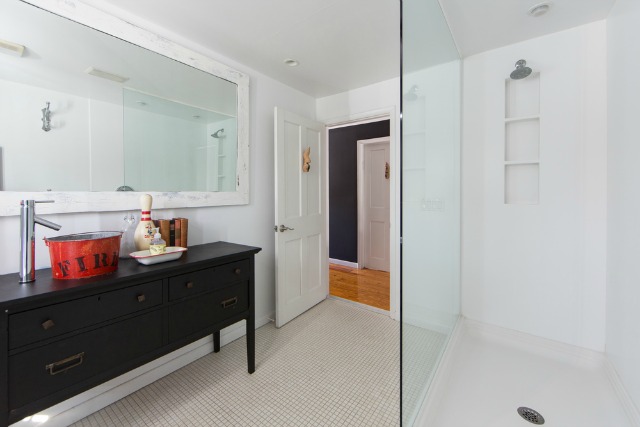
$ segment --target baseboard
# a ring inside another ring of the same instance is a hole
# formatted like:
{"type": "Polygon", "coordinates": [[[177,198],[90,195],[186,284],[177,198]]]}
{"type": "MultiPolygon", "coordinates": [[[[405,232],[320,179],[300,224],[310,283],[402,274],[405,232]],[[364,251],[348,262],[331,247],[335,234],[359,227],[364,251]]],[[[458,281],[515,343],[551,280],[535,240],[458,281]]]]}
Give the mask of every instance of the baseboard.
{"type": "Polygon", "coordinates": [[[329,264],[334,264],[349,267],[356,269],[360,269],[358,263],[351,262],[342,260],[329,258],[329,264]]]}
{"type": "Polygon", "coordinates": [[[343,302],[344,303],[349,304],[362,309],[382,314],[392,317],[390,311],[385,310],[375,307],[357,302],[346,299],[332,295],[328,295],[326,299],[331,299],[343,302]]]}
{"type": "Polygon", "coordinates": [[[452,356],[455,352],[459,342],[463,333],[465,319],[461,316],[459,316],[436,368],[433,372],[428,384],[423,393],[422,404],[418,408],[416,413],[411,415],[407,425],[419,427],[424,426],[433,426],[432,419],[433,409],[439,405],[444,394],[444,389],[451,372],[452,366],[452,356]]]}
{"type": "MultiPolygon", "coordinates": [[[[46,427],[65,427],[117,401],[167,375],[212,352],[213,348],[213,341],[212,336],[208,336],[104,383],[23,420],[11,425],[13,427],[30,427],[41,424],[46,421],[46,427]]],[[[221,331],[221,347],[245,335],[245,322],[241,321],[221,331]]],[[[274,315],[274,313],[256,320],[256,329],[268,323],[274,315]]]]}
{"type": "Polygon", "coordinates": [[[605,357],[604,365],[607,376],[617,395],[633,427],[640,427],[640,412],[624,386],[613,364],[608,357],[605,357]]]}
{"type": "Polygon", "coordinates": [[[554,353],[560,357],[568,357],[572,360],[577,358],[587,362],[594,363],[599,365],[604,363],[605,357],[603,353],[598,351],[578,346],[533,335],[523,332],[464,318],[464,327],[471,333],[479,334],[485,337],[506,341],[511,345],[520,344],[534,351],[538,350],[543,352],[548,355],[554,353]]]}

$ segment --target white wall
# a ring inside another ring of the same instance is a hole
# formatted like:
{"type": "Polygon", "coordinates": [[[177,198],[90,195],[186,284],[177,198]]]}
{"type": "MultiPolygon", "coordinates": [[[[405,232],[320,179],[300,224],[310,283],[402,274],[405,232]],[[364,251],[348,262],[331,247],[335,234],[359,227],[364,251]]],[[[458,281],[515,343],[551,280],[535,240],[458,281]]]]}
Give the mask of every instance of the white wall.
{"type": "Polygon", "coordinates": [[[395,319],[399,319],[399,302],[400,298],[399,273],[400,264],[399,253],[399,245],[400,227],[399,220],[400,170],[395,165],[399,164],[400,144],[400,78],[395,78],[386,81],[323,98],[316,99],[316,119],[328,125],[335,125],[356,120],[363,120],[370,117],[386,114],[390,115],[390,125],[391,139],[390,143],[391,185],[390,196],[392,200],[390,216],[390,250],[391,270],[390,274],[391,290],[390,306],[391,316],[395,319]]]}
{"type": "Polygon", "coordinates": [[[602,21],[472,56],[464,60],[463,97],[463,163],[462,314],[472,319],[603,352],[605,343],[606,186],[606,23],[602,21]],[[541,75],[540,104],[540,197],[538,205],[504,205],[504,119],[505,80],[521,57],[541,75]]]}
{"type": "Polygon", "coordinates": [[[634,77],[634,71],[640,68],[640,58],[637,54],[637,44],[640,39],[640,3],[636,0],[617,0],[607,20],[608,78],[608,216],[607,267],[607,330],[606,351],[636,406],[640,409],[640,341],[637,336],[640,323],[640,310],[638,304],[640,300],[640,226],[640,199],[637,194],[640,183],[640,168],[637,163],[640,156],[637,126],[640,115],[638,100],[640,93],[640,80],[634,77]]]}
{"type": "Polygon", "coordinates": [[[395,78],[382,82],[330,96],[317,99],[316,105],[317,113],[317,120],[327,123],[333,123],[347,120],[350,118],[357,117],[362,115],[366,116],[370,113],[382,109],[393,107],[399,115],[400,107],[400,78],[395,78]]]}

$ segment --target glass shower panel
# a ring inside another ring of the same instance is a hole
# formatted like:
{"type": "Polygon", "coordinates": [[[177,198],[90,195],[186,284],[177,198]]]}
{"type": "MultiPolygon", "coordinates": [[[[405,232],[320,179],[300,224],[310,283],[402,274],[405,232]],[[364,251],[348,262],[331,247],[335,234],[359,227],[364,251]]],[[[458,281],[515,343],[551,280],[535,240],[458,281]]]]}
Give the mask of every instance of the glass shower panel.
{"type": "Polygon", "coordinates": [[[430,383],[459,315],[460,273],[460,111],[461,61],[438,0],[403,0],[402,152],[402,426],[412,426],[427,394],[430,383]]]}

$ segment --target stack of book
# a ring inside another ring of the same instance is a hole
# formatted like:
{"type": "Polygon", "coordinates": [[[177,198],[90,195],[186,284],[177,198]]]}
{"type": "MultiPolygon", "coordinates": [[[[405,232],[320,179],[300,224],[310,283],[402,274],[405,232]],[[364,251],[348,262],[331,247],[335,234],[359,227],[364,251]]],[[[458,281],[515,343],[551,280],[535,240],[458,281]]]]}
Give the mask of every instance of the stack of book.
{"type": "Polygon", "coordinates": [[[182,247],[186,248],[188,244],[188,218],[174,218],[172,219],[162,219],[154,220],[156,227],[158,227],[163,240],[165,240],[167,246],[176,247],[182,247]]]}

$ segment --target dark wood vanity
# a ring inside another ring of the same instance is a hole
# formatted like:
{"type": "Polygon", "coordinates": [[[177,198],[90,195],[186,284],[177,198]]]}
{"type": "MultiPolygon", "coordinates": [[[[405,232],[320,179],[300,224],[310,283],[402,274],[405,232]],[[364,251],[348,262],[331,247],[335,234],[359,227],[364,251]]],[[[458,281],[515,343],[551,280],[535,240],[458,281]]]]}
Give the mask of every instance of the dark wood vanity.
{"type": "Polygon", "coordinates": [[[221,242],[192,246],[179,260],[149,266],[141,265],[131,259],[122,259],[117,271],[108,275],[72,280],[54,280],[49,269],[37,271],[36,281],[28,284],[18,284],[18,273],[0,276],[0,426],[6,426],[208,335],[213,334],[215,352],[220,351],[220,329],[244,319],[246,323],[248,373],[255,371],[255,309],[254,256],[260,248],[221,242]]]}

